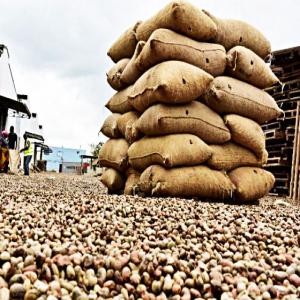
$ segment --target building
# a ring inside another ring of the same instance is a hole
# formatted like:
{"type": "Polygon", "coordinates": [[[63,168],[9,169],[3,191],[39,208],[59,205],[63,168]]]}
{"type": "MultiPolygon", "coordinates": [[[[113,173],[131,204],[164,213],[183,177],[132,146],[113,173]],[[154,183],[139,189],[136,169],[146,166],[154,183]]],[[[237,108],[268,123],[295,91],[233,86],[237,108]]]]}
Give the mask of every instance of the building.
{"type": "Polygon", "coordinates": [[[54,171],[64,173],[81,173],[81,156],[86,154],[86,150],[69,148],[59,147],[50,147],[53,153],[49,153],[45,152],[44,155],[43,159],[47,161],[47,171],[54,171]]]}
{"type": "Polygon", "coordinates": [[[8,129],[8,122],[7,122],[10,117],[15,118],[24,118],[28,119],[32,116],[27,106],[22,100],[27,100],[21,95],[17,94],[15,85],[9,62],[9,53],[7,47],[4,45],[0,44],[0,106],[0,130],[8,129]]]}

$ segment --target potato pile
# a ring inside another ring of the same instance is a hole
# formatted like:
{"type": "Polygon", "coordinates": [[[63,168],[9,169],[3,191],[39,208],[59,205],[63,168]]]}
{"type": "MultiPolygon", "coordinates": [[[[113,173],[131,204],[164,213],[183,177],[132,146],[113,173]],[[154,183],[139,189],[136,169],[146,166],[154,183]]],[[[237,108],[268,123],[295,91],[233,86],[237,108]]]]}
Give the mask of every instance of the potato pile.
{"type": "Polygon", "coordinates": [[[101,179],[111,193],[140,194],[155,196],[165,196],[224,200],[233,199],[238,203],[254,201],[266,195],[274,184],[274,176],[262,168],[267,161],[268,154],[265,148],[265,137],[260,125],[278,117],[282,112],[272,97],[262,89],[280,82],[263,59],[271,53],[270,43],[256,28],[242,21],[221,19],[184,1],[173,1],[148,20],[138,22],[117,39],[107,53],[116,64],[107,73],[108,83],[117,91],[105,105],[112,113],[104,122],[101,130],[103,134],[110,138],[101,149],[99,159],[101,166],[107,167],[101,179]]]}

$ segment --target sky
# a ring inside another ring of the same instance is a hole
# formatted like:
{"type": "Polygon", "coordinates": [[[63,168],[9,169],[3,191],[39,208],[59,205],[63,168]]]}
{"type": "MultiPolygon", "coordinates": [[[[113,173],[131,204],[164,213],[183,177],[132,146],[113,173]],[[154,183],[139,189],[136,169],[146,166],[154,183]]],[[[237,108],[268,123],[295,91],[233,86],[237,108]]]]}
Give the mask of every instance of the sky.
{"type": "MultiPolygon", "coordinates": [[[[8,47],[10,55],[10,62],[18,93],[28,94],[31,111],[38,113],[39,121],[43,126],[44,136],[48,145],[90,149],[89,145],[107,140],[103,135],[97,135],[104,120],[110,113],[104,106],[107,101],[115,92],[108,84],[106,80],[106,73],[114,64],[107,55],[107,51],[112,43],[117,39],[119,35],[138,20],[144,20],[148,18],[169,2],[165,0],[107,0],[0,0],[0,42],[8,47]]],[[[190,0],[194,5],[207,10],[219,17],[240,19],[249,23],[261,30],[271,42],[273,50],[277,50],[300,45],[300,37],[298,33],[300,26],[300,0],[294,0],[276,1],[272,0],[190,0]]]]}

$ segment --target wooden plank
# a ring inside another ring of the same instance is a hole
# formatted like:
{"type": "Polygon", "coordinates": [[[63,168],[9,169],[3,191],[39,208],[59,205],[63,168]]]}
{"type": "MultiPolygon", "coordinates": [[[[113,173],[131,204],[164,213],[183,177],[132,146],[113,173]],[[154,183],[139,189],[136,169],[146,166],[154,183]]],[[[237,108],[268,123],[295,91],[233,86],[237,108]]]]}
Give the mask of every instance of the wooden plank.
{"type": "Polygon", "coordinates": [[[297,122],[296,123],[297,130],[295,134],[295,136],[297,136],[296,146],[294,150],[296,151],[296,157],[295,162],[294,169],[295,175],[294,173],[293,194],[293,201],[295,204],[296,200],[298,201],[297,197],[298,189],[297,189],[299,170],[299,147],[300,139],[299,120],[299,102],[297,103],[296,118],[297,122]]]}

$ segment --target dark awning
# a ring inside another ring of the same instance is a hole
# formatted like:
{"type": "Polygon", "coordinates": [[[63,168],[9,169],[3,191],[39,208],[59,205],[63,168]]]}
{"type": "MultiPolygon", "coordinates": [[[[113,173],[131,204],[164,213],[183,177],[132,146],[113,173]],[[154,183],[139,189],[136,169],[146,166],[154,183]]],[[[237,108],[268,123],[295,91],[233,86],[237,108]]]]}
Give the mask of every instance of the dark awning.
{"type": "Polygon", "coordinates": [[[27,132],[23,133],[29,138],[39,140],[43,142],[44,142],[44,140],[43,136],[33,133],[25,131],[27,132]]]}
{"type": "Polygon", "coordinates": [[[4,107],[5,108],[15,110],[15,111],[20,112],[25,114],[29,117],[31,117],[31,114],[26,104],[22,103],[22,102],[10,99],[3,96],[0,96],[0,106],[4,107]]]}
{"type": "Polygon", "coordinates": [[[80,158],[83,159],[96,159],[97,157],[98,156],[86,155],[80,155],[80,158]]]}

